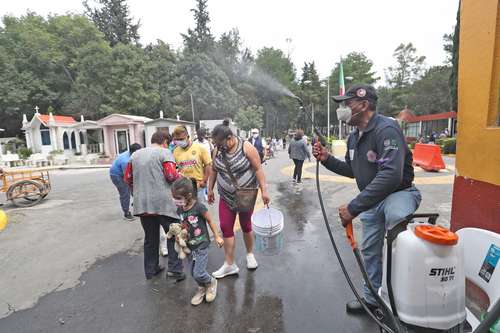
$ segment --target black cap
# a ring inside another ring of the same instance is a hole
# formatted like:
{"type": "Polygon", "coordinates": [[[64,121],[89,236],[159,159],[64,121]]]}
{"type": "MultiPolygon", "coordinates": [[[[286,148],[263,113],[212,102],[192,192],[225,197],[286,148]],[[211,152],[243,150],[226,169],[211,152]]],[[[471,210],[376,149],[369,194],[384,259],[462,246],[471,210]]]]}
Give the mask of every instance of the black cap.
{"type": "Polygon", "coordinates": [[[370,100],[376,102],[378,98],[374,87],[370,85],[364,84],[356,84],[349,88],[345,94],[346,95],[334,96],[331,98],[338,103],[344,102],[351,99],[370,100]]]}

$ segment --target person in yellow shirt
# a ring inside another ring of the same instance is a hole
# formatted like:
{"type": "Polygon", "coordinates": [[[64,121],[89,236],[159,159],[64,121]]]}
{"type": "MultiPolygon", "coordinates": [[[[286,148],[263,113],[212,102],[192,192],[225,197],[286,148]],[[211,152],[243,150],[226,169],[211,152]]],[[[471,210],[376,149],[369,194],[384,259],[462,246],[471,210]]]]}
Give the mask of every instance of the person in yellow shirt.
{"type": "Polygon", "coordinates": [[[210,154],[202,145],[192,142],[186,127],[181,125],[175,127],[173,134],[175,147],[173,154],[180,173],[184,176],[193,180],[196,182],[197,188],[198,200],[201,202],[205,202],[205,189],[207,185],[209,177],[212,171],[212,160],[210,154]]]}

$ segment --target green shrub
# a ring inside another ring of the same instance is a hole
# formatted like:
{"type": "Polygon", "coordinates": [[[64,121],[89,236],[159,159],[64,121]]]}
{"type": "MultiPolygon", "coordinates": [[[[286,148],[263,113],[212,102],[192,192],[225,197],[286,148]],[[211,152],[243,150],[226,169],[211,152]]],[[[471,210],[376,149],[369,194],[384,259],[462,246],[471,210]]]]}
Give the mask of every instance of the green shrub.
{"type": "Polygon", "coordinates": [[[444,139],[440,139],[440,140],[442,143],[440,144],[442,153],[445,154],[455,154],[456,152],[456,138],[448,138],[444,139]]]}
{"type": "Polygon", "coordinates": [[[24,160],[28,159],[33,153],[31,149],[30,148],[22,147],[17,150],[17,153],[20,158],[24,160]]]}
{"type": "Polygon", "coordinates": [[[48,154],[53,155],[63,154],[65,152],[62,150],[53,150],[48,154]]]}

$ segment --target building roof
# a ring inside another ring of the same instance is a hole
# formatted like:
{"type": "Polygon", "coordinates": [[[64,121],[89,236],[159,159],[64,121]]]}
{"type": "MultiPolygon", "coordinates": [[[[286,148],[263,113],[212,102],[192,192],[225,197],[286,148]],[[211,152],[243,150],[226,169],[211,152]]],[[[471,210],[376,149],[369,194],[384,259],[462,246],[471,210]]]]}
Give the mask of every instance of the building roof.
{"type": "MultiPolygon", "coordinates": [[[[55,115],[53,118],[57,126],[58,125],[71,125],[76,123],[75,119],[69,116],[60,116],[55,115]]],[[[38,114],[38,118],[46,127],[48,124],[50,116],[48,115],[42,114],[38,114]]]]}
{"type": "Polygon", "coordinates": [[[114,122],[115,122],[120,119],[120,118],[126,120],[124,121],[140,122],[144,123],[151,120],[151,118],[140,116],[121,114],[112,114],[98,120],[97,123],[100,125],[109,125],[114,122]]]}
{"type": "Polygon", "coordinates": [[[410,109],[406,108],[402,110],[396,117],[398,120],[405,121],[407,122],[412,120],[415,116],[415,115],[410,109]]]}
{"type": "Polygon", "coordinates": [[[195,125],[195,123],[190,121],[180,120],[175,119],[171,118],[157,118],[157,119],[146,121],[145,124],[151,124],[164,121],[173,123],[182,124],[195,125]]]}
{"type": "Polygon", "coordinates": [[[412,111],[408,109],[404,109],[398,114],[397,119],[400,120],[407,122],[412,123],[423,121],[445,120],[451,118],[456,120],[457,114],[455,111],[446,112],[434,114],[419,115],[419,116],[414,115],[412,111]]]}

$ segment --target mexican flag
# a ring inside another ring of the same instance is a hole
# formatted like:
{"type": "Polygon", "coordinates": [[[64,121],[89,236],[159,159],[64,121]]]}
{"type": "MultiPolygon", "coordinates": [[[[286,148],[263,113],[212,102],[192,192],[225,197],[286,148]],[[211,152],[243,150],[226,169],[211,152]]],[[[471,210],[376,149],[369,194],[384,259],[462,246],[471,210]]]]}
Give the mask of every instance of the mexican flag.
{"type": "Polygon", "coordinates": [[[340,61],[339,78],[339,95],[344,95],[345,93],[344,75],[343,70],[342,60],[340,61]]]}

